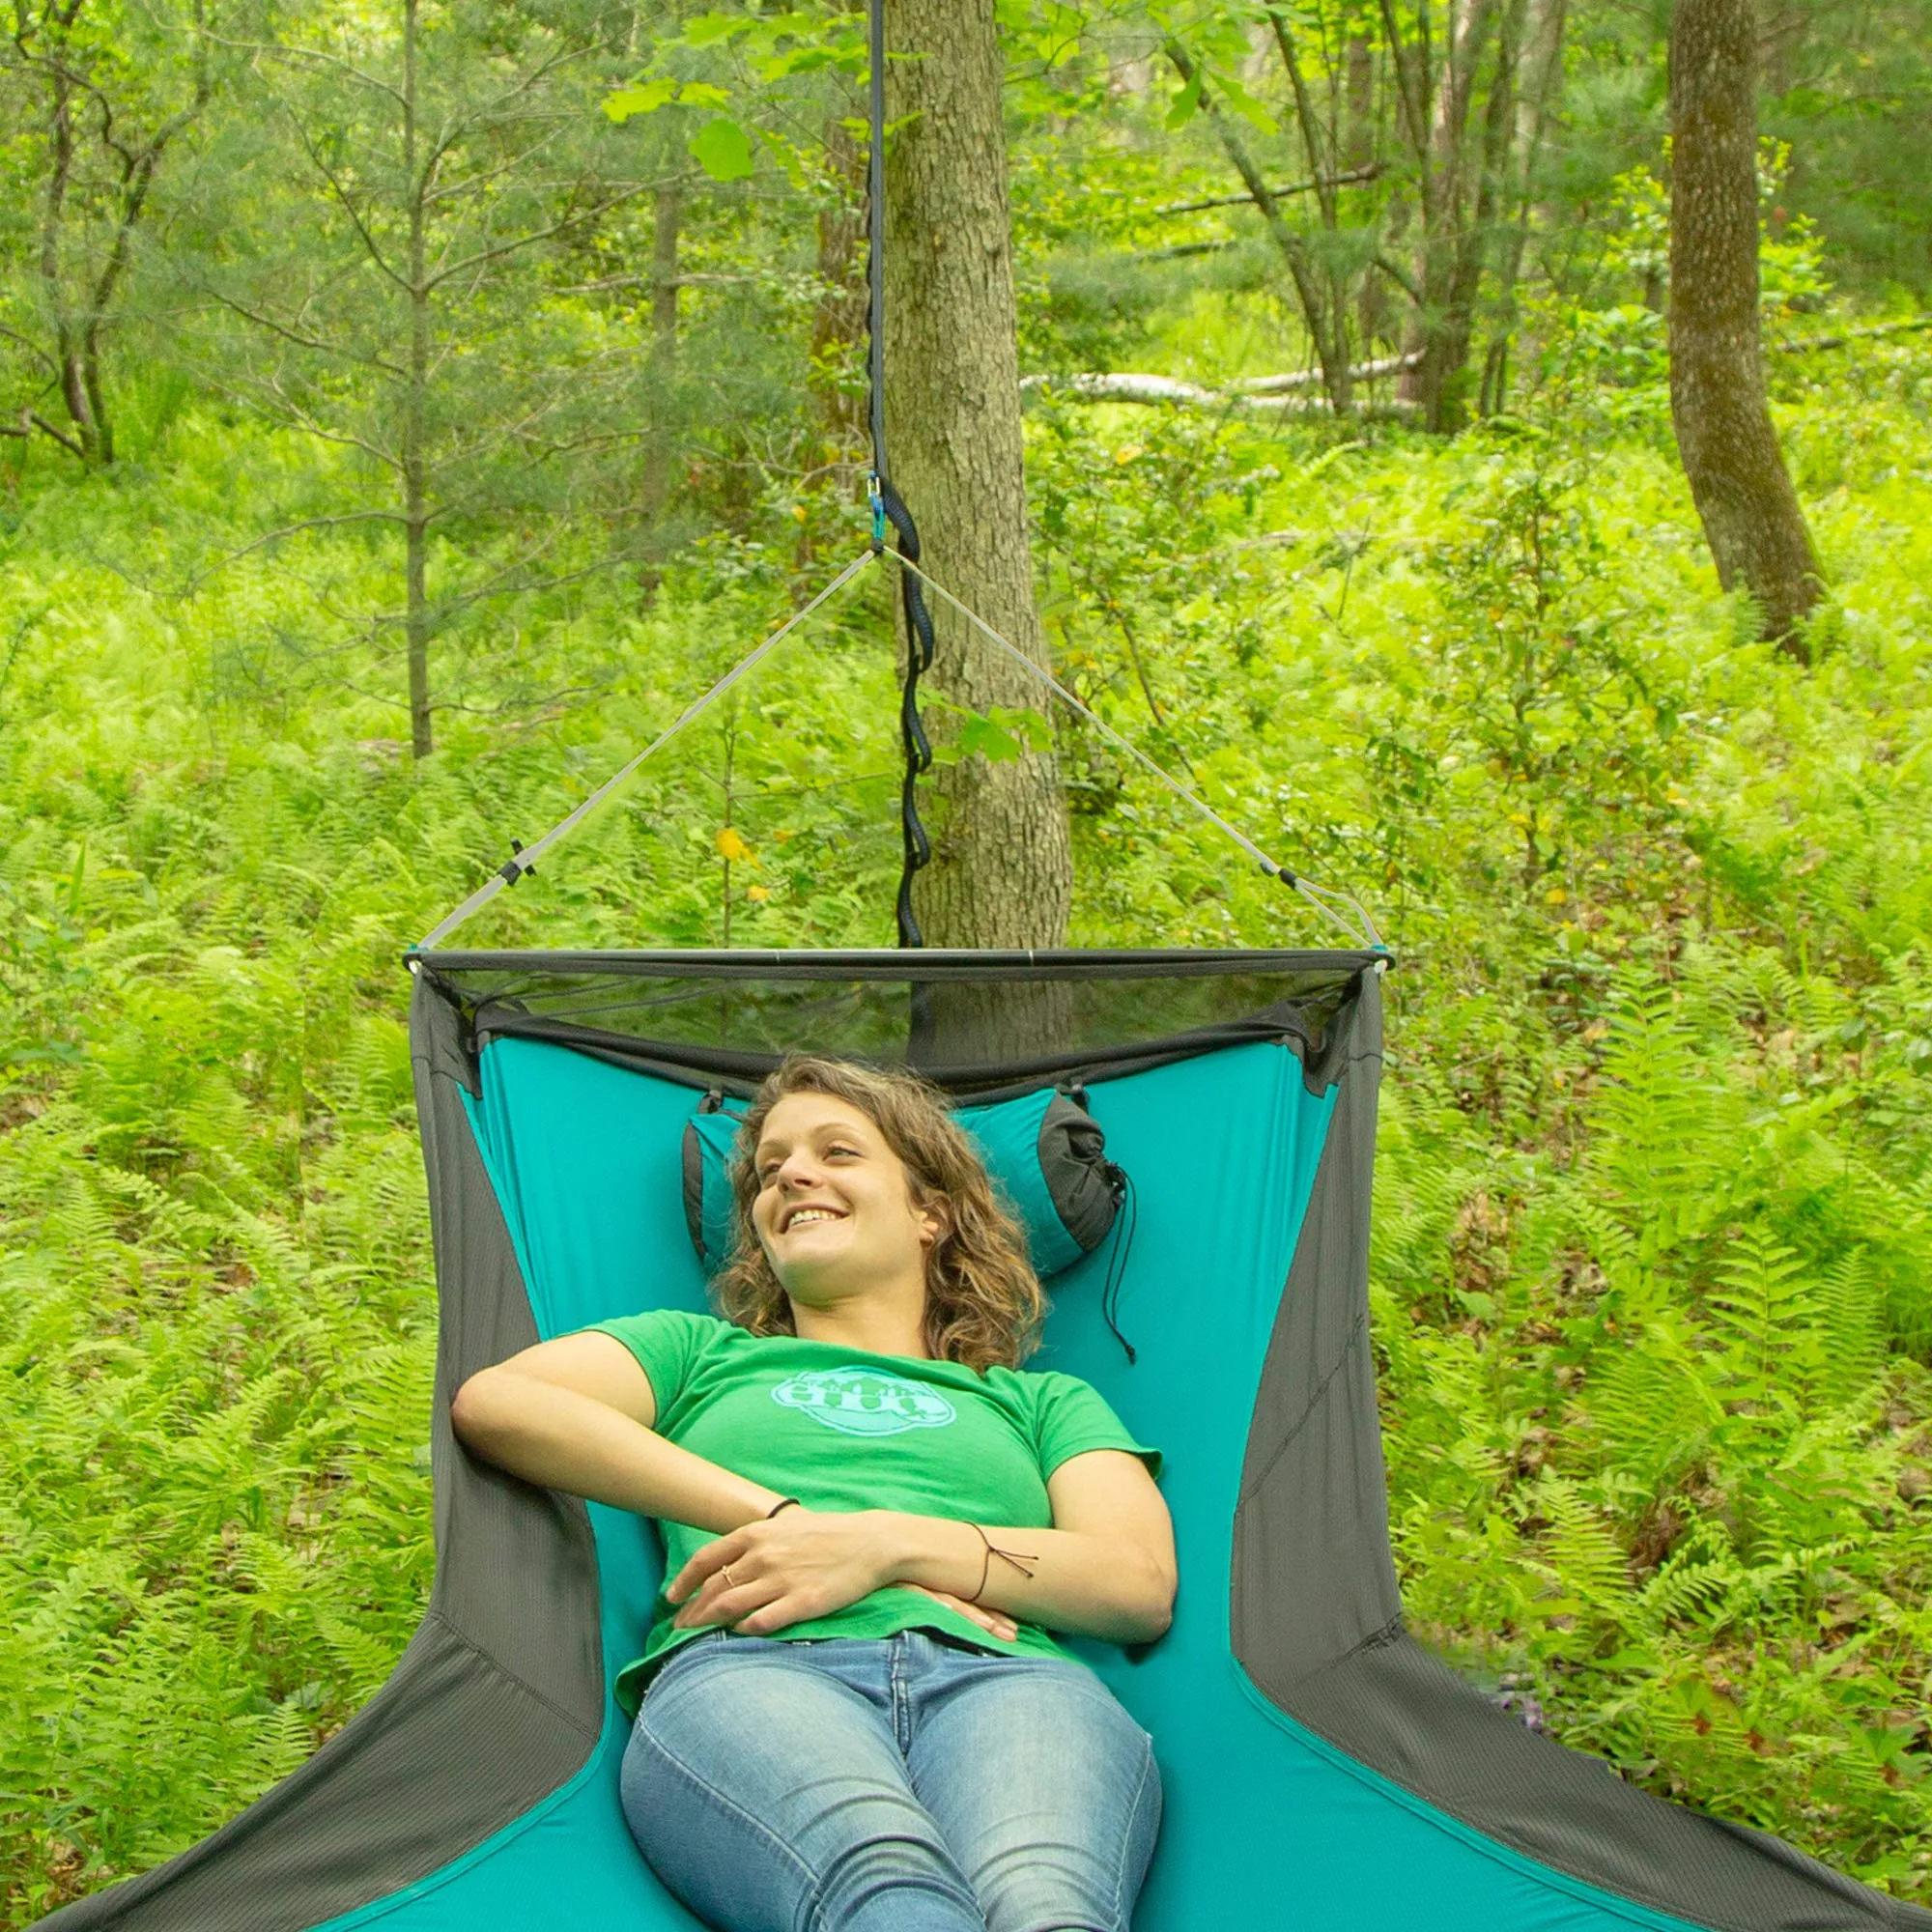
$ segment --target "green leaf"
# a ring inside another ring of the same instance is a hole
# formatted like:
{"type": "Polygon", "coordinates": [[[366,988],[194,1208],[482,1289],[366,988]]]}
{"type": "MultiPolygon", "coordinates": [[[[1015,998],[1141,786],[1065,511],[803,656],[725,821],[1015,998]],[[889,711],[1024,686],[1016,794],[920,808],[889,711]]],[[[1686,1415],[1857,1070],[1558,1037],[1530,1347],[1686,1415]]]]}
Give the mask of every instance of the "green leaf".
{"type": "Polygon", "coordinates": [[[815,71],[834,65],[839,57],[837,51],[829,47],[807,45],[793,48],[773,56],[759,66],[758,71],[761,81],[770,82],[797,73],[815,71]]]}
{"type": "Polygon", "coordinates": [[[957,742],[961,755],[980,754],[992,762],[1011,761],[1021,755],[1023,748],[1016,738],[992,719],[975,716],[965,719],[960,725],[957,742]]]}
{"type": "Polygon", "coordinates": [[[686,46],[702,47],[725,43],[744,32],[754,23],[743,14],[713,14],[696,15],[685,23],[681,38],[686,46]]]}
{"type": "Polygon", "coordinates": [[[1216,75],[1218,93],[1222,100],[1237,114],[1260,131],[1272,134],[1278,130],[1278,124],[1268,109],[1230,74],[1222,73],[1216,75]]]}
{"type": "Polygon", "coordinates": [[[1170,131],[1178,130],[1193,118],[1201,105],[1202,90],[1202,77],[1199,70],[1176,97],[1165,119],[1164,127],[1170,131]]]}
{"type": "Polygon", "coordinates": [[[633,116],[654,113],[668,102],[676,88],[676,81],[667,78],[660,78],[641,85],[632,85],[615,91],[605,99],[602,107],[611,121],[620,125],[633,116]]]}
{"type": "Polygon", "coordinates": [[[753,173],[753,161],[750,140],[744,129],[735,122],[721,117],[705,125],[688,143],[689,153],[714,181],[724,182],[743,178],[753,173]]]}
{"type": "Polygon", "coordinates": [[[714,84],[700,81],[689,81],[684,84],[678,94],[679,103],[697,107],[724,108],[729,104],[730,97],[725,90],[714,84]]]}

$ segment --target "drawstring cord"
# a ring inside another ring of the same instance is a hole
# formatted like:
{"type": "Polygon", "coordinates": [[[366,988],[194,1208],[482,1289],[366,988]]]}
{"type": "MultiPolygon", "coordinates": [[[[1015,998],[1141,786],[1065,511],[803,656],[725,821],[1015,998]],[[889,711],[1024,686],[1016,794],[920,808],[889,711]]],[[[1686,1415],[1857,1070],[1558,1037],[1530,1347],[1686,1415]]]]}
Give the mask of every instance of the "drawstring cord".
{"type": "Polygon", "coordinates": [[[1119,1201],[1106,1282],[1101,1298],[1101,1309],[1106,1324],[1122,1347],[1131,1367],[1137,1360],[1137,1352],[1122,1331],[1117,1321],[1119,1299],[1137,1221],[1137,1194],[1131,1177],[1117,1165],[1109,1163],[1119,1201]]]}

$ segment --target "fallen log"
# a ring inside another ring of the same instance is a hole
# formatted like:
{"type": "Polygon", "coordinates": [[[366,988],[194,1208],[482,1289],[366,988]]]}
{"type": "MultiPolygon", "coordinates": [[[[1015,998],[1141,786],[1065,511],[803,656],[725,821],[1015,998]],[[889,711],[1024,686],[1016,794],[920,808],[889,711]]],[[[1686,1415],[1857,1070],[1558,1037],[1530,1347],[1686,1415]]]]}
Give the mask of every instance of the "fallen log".
{"type": "MultiPolygon", "coordinates": [[[[1087,401],[1174,406],[1277,414],[1321,414],[1332,412],[1327,396],[1292,393],[1319,385],[1319,372],[1298,372],[1293,375],[1244,379],[1228,389],[1217,389],[1161,375],[1128,372],[1089,372],[1055,376],[1039,374],[1021,379],[1021,392],[1055,392],[1087,401]]],[[[1370,419],[1407,420],[1418,412],[1416,404],[1392,399],[1361,403],[1356,412],[1370,419]]],[[[1389,358],[1386,364],[1364,365],[1373,374],[1394,374],[1406,358],[1389,358]]],[[[1352,373],[1359,382],[1372,379],[1362,369],[1352,373]]]]}
{"type": "MultiPolygon", "coordinates": [[[[1322,380],[1321,371],[1312,369],[1285,374],[1236,380],[1231,386],[1246,394],[1263,395],[1319,386],[1322,380]]],[[[1420,366],[1424,353],[1416,351],[1394,356],[1376,359],[1353,367],[1350,373],[1351,383],[1362,384],[1376,381],[1420,366]]]]}

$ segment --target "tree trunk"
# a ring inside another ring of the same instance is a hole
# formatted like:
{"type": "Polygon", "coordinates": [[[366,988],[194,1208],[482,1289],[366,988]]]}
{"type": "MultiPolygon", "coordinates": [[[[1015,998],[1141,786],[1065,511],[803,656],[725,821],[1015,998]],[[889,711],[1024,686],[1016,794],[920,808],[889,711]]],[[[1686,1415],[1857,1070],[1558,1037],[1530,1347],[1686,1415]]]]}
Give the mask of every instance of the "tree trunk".
{"type": "Polygon", "coordinates": [[[1723,588],[1746,588],[1760,612],[1760,634],[1804,662],[1809,653],[1796,626],[1823,595],[1817,558],[1778,446],[1767,401],[1760,348],[1754,49],[1755,24],[1751,0],[1678,0],[1669,48],[1672,146],[1669,338],[1672,418],[1686,473],[1723,588]]]}
{"type": "MultiPolygon", "coordinates": [[[[1380,158],[1377,113],[1375,47],[1365,32],[1353,31],[1348,39],[1346,50],[1346,121],[1342,158],[1345,169],[1357,173],[1375,165],[1380,158]]],[[[1362,355],[1373,358],[1376,344],[1389,334],[1386,295],[1381,274],[1372,269],[1361,276],[1357,286],[1357,327],[1362,355]]]]}
{"type": "Polygon", "coordinates": [[[1271,7],[1267,14],[1276,45],[1291,83],[1300,131],[1322,227],[1329,244],[1324,253],[1325,294],[1321,305],[1324,338],[1318,344],[1318,357],[1329,384],[1329,399],[1338,416],[1347,413],[1351,404],[1350,368],[1353,357],[1348,330],[1350,304],[1349,270],[1336,244],[1339,228],[1339,145],[1332,128],[1324,131],[1304,76],[1292,28],[1279,10],[1271,7]]]}
{"type": "Polygon", "coordinates": [[[90,466],[111,462],[111,437],[103,443],[103,425],[96,412],[84,358],[81,332],[69,315],[61,249],[69,190],[76,161],[74,88],[61,49],[49,65],[49,175],[43,209],[39,266],[45,298],[54,320],[55,340],[53,360],[62,400],[73,432],[69,443],[90,466]]]}
{"type": "Polygon", "coordinates": [[[1561,92],[1567,0],[1528,0],[1521,62],[1526,80],[1517,89],[1509,199],[1512,213],[1496,270],[1498,321],[1485,364],[1481,411],[1486,416],[1508,407],[1509,362],[1519,317],[1517,294],[1536,206],[1545,136],[1561,92]]]}
{"type": "Polygon", "coordinates": [[[865,227],[866,156],[842,117],[828,118],[825,132],[828,185],[834,193],[817,213],[816,265],[820,291],[813,317],[810,369],[815,412],[825,441],[824,460],[833,463],[850,462],[865,440],[865,398],[851,384],[850,356],[867,325],[867,298],[862,250],[865,227]]]}
{"type": "MultiPolygon", "coordinates": [[[[1240,178],[1289,269],[1333,412],[1341,417],[1352,409],[1345,317],[1340,324],[1341,349],[1336,346],[1337,329],[1330,328],[1326,302],[1304,239],[1290,226],[1275,196],[1239,136],[1204,84],[1199,93],[1200,111],[1212,127],[1227,156],[1240,178]]],[[[1197,74],[1195,62],[1179,41],[1169,39],[1163,50],[1184,83],[1194,84],[1197,74]]]]}
{"type": "Polygon", "coordinates": [[[426,585],[427,497],[424,449],[429,378],[429,301],[425,229],[427,185],[417,168],[416,86],[417,0],[406,0],[404,14],[404,82],[402,101],[405,176],[409,197],[408,307],[410,329],[410,358],[404,397],[402,468],[406,545],[405,622],[412,757],[422,760],[434,751],[429,677],[430,618],[426,585]]]}
{"type": "MultiPolygon", "coordinates": [[[[1035,609],[1027,522],[1002,106],[1003,65],[991,0],[888,0],[889,43],[898,54],[888,69],[888,113],[896,128],[887,158],[887,434],[892,479],[919,524],[926,565],[935,577],[1028,656],[1045,663],[1044,639],[1035,609]]],[[[1049,752],[994,764],[978,754],[934,772],[934,857],[916,886],[916,908],[929,945],[970,948],[1053,947],[1065,943],[1071,890],[1070,838],[1057,765],[1049,752]]],[[[952,699],[979,712],[996,704],[1046,712],[1052,701],[1037,683],[936,599],[937,654],[931,683],[952,699]]]]}
{"type": "Polygon", "coordinates": [[[1503,196],[1515,126],[1522,0],[1512,0],[1503,9],[1498,27],[1496,56],[1485,111],[1479,178],[1472,215],[1458,237],[1436,356],[1447,375],[1438,384],[1436,420],[1431,426],[1445,432],[1461,428],[1466,413],[1467,368],[1474,335],[1476,302],[1503,196]]]}
{"type": "Polygon", "coordinates": [[[1477,70],[1496,16],[1498,0],[1464,0],[1448,10],[1440,74],[1431,71],[1432,47],[1427,38],[1405,41],[1393,0],[1379,2],[1406,132],[1415,159],[1420,224],[1414,277],[1417,298],[1404,336],[1404,354],[1417,358],[1397,391],[1402,400],[1415,404],[1431,431],[1447,432],[1460,425],[1464,400],[1469,335],[1457,317],[1471,244],[1480,250],[1480,239],[1466,232],[1479,219],[1470,210],[1464,183],[1468,122],[1477,70]]]}
{"type": "MultiPolygon", "coordinates": [[[[679,251],[682,207],[682,184],[672,182],[654,190],[650,319],[651,338],[648,360],[652,378],[652,399],[657,418],[643,447],[642,508],[649,523],[660,521],[670,494],[670,474],[676,445],[671,425],[672,392],[676,370],[679,311],[679,251]]],[[[649,587],[655,589],[657,573],[649,572],[649,587]]]]}

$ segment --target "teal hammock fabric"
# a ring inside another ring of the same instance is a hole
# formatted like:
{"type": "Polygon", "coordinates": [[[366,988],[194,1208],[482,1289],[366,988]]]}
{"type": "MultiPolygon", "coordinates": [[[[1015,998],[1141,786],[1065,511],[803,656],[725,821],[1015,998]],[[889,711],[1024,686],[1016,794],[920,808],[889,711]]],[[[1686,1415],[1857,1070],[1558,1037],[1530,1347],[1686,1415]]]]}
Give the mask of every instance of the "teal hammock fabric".
{"type": "MultiPolygon", "coordinates": [[[[1253,1395],[1335,1098],[1307,1093],[1298,1060],[1282,1046],[1248,1046],[1095,1087],[1091,1106],[1141,1194],[1141,1221],[1127,1263],[1121,1315],[1141,1357],[1131,1370],[1098,1314],[1104,1253],[1059,1278],[1041,1365],[1092,1380],[1134,1430],[1170,1447],[1163,1489],[1180,1528],[1181,1582],[1175,1628],[1159,1646],[1132,1661],[1111,1646],[1079,1646],[1156,1740],[1169,1800],[1160,1847],[1135,1924],[1146,1932],[1193,1932],[1209,1923],[1434,1927],[1435,1932],[1583,1932],[1586,1927],[1678,1924],[1532,1868],[1326,1748],[1258,1695],[1230,1653],[1226,1598],[1235,1508],[1253,1395]]],[[[547,1337],[638,1307],[703,1308],[703,1279],[682,1227],[677,1160],[692,1090],[541,1044],[505,1038],[482,1054],[483,1092],[471,1117],[526,1270],[540,1332],[547,1337]]],[[[629,1840],[614,1796],[626,1729],[615,1710],[598,1749],[575,1784],[412,1893],[331,1921],[331,1932],[379,1921],[413,1932],[516,1932],[534,1924],[687,1927],[696,1923],[657,1886],[629,1840]]],[[[641,1620],[660,1577],[654,1541],[637,1520],[592,1507],[605,1597],[604,1657],[611,1675],[641,1646],[641,1620]]]]}

